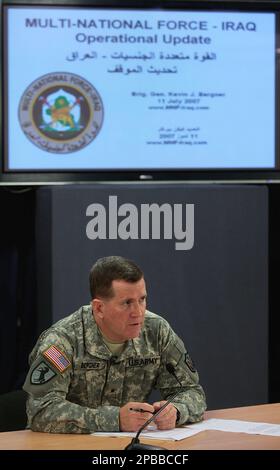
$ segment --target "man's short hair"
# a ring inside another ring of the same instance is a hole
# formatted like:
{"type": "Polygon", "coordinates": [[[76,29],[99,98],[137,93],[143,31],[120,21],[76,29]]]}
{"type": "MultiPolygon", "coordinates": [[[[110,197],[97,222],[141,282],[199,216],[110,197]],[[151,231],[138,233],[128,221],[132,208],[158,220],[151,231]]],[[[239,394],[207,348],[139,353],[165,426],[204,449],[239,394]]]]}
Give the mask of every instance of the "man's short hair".
{"type": "Polygon", "coordinates": [[[123,280],[127,282],[134,283],[143,278],[143,273],[139,267],[132,261],[119,256],[110,256],[98,259],[91,269],[89,278],[91,298],[93,299],[98,297],[105,298],[110,298],[114,296],[112,285],[113,280],[123,280]]]}

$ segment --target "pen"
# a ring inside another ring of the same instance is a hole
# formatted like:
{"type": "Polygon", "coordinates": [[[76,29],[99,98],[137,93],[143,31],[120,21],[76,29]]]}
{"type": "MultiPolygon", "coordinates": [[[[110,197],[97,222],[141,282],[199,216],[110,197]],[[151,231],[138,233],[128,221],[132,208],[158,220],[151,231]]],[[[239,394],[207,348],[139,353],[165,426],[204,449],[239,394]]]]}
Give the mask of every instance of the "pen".
{"type": "Polygon", "coordinates": [[[153,414],[156,412],[152,412],[145,410],[141,408],[139,408],[141,409],[137,408],[133,409],[135,408],[130,408],[130,411],[132,411],[144,413],[149,413],[153,414]]]}

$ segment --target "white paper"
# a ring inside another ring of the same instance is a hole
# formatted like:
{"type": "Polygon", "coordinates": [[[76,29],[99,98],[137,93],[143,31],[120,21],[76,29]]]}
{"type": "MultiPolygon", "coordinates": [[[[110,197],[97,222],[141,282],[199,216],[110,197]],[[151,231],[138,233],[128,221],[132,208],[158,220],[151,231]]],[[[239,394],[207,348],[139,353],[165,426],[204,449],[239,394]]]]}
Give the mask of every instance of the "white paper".
{"type": "MultiPolygon", "coordinates": [[[[226,432],[232,432],[276,436],[280,436],[280,425],[276,424],[257,422],[252,422],[236,420],[217,419],[213,418],[201,422],[170,430],[162,431],[155,429],[144,430],[141,434],[142,437],[153,439],[166,440],[171,440],[175,441],[184,439],[192,436],[200,432],[208,430],[216,430],[226,432]]],[[[118,437],[135,437],[136,433],[134,432],[96,432],[91,435],[97,436],[118,437]]]]}
{"type": "Polygon", "coordinates": [[[196,424],[190,426],[201,431],[208,430],[215,430],[227,432],[234,432],[251,434],[255,434],[276,436],[280,436],[280,424],[275,424],[259,422],[252,422],[248,421],[234,420],[218,419],[212,418],[196,424]]]}
{"type": "MultiPolygon", "coordinates": [[[[157,439],[164,440],[171,440],[175,441],[177,440],[181,440],[196,434],[200,432],[200,429],[195,429],[191,427],[187,428],[183,427],[181,428],[174,428],[176,429],[162,431],[154,430],[143,431],[141,434],[141,438],[157,439]]],[[[96,432],[91,435],[97,436],[118,437],[135,437],[136,433],[134,432],[108,432],[110,433],[102,432],[96,432]]]]}

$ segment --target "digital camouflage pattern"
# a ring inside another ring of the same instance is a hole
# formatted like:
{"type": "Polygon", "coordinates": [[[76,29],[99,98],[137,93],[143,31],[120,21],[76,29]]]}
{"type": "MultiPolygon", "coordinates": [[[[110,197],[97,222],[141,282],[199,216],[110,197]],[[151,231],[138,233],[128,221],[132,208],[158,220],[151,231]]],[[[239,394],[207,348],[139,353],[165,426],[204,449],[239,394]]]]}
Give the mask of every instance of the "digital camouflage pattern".
{"type": "Polygon", "coordinates": [[[103,341],[92,314],[91,306],[84,306],[71,315],[61,320],[42,333],[29,357],[31,366],[24,385],[24,390],[28,392],[27,410],[29,427],[34,431],[60,433],[89,433],[97,431],[119,431],[119,408],[130,401],[147,402],[152,389],[158,389],[164,401],[177,390],[179,386],[176,380],[166,369],[166,364],[171,363],[175,368],[177,376],[184,388],[173,402],[180,413],[179,424],[200,421],[206,407],[204,391],[198,382],[198,375],[182,342],[164,318],[147,311],[143,328],[139,337],[128,341],[124,350],[118,357],[113,356],[103,341]],[[62,372],[43,355],[53,344],[71,362],[71,366],[62,372]]]}

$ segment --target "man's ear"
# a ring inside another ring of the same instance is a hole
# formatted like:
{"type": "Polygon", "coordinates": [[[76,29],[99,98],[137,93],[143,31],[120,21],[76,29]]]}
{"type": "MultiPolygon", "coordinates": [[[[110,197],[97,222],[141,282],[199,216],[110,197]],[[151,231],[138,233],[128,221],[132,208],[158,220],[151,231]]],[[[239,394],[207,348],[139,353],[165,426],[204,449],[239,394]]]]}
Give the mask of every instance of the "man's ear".
{"type": "Polygon", "coordinates": [[[99,319],[103,319],[104,315],[103,314],[103,304],[102,300],[96,298],[94,299],[93,299],[91,303],[92,305],[93,314],[99,319]]]}

